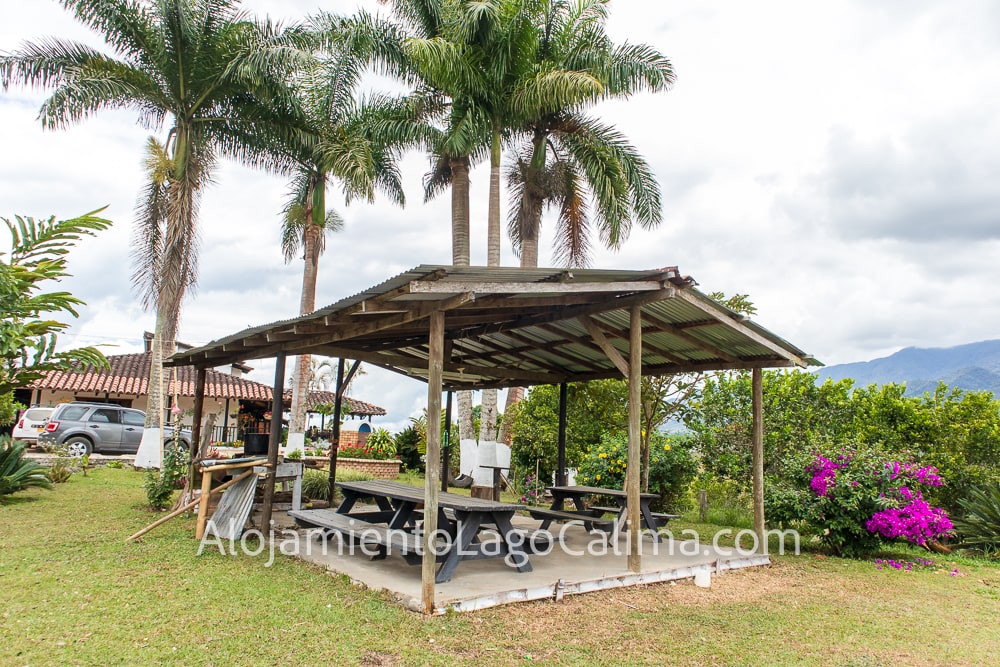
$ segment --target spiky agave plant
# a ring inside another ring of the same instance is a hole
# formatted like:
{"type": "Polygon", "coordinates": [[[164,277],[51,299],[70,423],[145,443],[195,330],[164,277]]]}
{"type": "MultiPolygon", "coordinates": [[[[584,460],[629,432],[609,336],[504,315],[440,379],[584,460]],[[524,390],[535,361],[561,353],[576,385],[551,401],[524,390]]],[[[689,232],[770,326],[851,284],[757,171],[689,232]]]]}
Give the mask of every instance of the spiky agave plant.
{"type": "Polygon", "coordinates": [[[36,462],[29,459],[24,459],[26,443],[11,440],[5,436],[0,441],[0,497],[33,487],[52,489],[52,485],[45,475],[45,469],[36,462]]]}
{"type": "Polygon", "coordinates": [[[967,498],[960,499],[958,503],[965,512],[965,516],[953,518],[953,523],[962,538],[959,547],[976,550],[995,556],[1000,556],[1000,483],[970,490],[967,498]]]}

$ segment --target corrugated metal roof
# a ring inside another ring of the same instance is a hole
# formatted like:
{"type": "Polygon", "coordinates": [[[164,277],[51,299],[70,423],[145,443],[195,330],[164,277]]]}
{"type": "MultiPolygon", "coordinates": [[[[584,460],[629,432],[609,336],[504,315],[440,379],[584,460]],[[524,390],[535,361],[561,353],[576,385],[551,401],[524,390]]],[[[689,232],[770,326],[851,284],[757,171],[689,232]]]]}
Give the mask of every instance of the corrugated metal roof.
{"type": "Polygon", "coordinates": [[[639,307],[643,325],[643,370],[647,375],[710,370],[821,364],[778,336],[699,292],[690,278],[681,277],[675,267],[647,271],[496,268],[423,265],[305,316],[251,328],[172,357],[170,365],[216,366],[233,360],[274,357],[279,353],[313,353],[357,359],[426,380],[429,313],[444,310],[446,334],[445,385],[454,388],[525,385],[621,376],[604,345],[609,345],[628,359],[630,310],[639,307]]]}

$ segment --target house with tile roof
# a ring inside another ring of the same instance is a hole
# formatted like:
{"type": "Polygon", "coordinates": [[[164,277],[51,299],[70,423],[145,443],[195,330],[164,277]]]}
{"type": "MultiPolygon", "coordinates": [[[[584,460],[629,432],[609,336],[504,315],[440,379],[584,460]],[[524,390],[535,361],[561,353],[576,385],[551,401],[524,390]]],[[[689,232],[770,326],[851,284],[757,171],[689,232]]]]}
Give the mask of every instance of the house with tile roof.
{"type": "MultiPolygon", "coordinates": [[[[53,406],[73,400],[113,403],[142,410],[147,409],[148,381],[151,352],[107,356],[111,368],[104,370],[89,366],[75,371],[51,371],[28,387],[17,391],[17,399],[27,405],[53,406]]],[[[265,433],[269,428],[269,419],[264,419],[272,404],[272,387],[243,377],[251,368],[239,363],[207,370],[204,404],[204,414],[216,414],[211,440],[216,442],[240,440],[245,433],[265,433]]],[[[183,424],[190,427],[196,384],[196,371],[192,366],[168,369],[169,381],[165,390],[172,408],[176,403],[183,424]]],[[[344,397],[345,414],[352,418],[370,421],[372,417],[386,415],[384,408],[350,397],[344,397]]],[[[310,393],[307,410],[311,411],[333,401],[333,392],[315,391],[310,393]]],[[[290,407],[291,395],[290,390],[283,395],[286,409],[290,407]]]]}

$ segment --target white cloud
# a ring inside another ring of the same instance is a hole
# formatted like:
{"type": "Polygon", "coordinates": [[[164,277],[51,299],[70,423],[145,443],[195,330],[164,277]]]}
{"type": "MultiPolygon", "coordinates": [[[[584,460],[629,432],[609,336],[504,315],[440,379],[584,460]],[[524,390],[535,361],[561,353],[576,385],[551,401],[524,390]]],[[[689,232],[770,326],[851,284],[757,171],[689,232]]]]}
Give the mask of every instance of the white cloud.
{"type": "MultiPolygon", "coordinates": [[[[703,290],[749,293],[761,323],[829,364],[872,358],[911,344],[930,348],[994,337],[1000,328],[999,257],[1000,200],[995,193],[1000,161],[999,105],[988,92],[1000,88],[1000,8],[988,0],[802,3],[789,0],[763,2],[618,0],[611,4],[611,28],[617,39],[651,43],[672,58],[679,80],[670,93],[602,105],[596,112],[623,131],[650,161],[664,191],[664,223],[655,231],[637,230],[621,252],[597,251],[596,267],[646,268],[676,264],[700,281],[703,290]]],[[[127,352],[152,325],[129,287],[128,247],[133,205],[141,183],[140,161],[147,132],[127,112],[102,114],[66,131],[42,131],[35,117],[43,95],[38,91],[10,90],[0,95],[0,215],[69,216],[106,205],[116,228],[82,244],[70,263],[75,276],[64,285],[89,303],[67,340],[73,343],[121,341],[127,352]]],[[[278,215],[286,192],[282,180],[223,162],[202,203],[201,287],[185,304],[180,338],[199,344],[249,326],[296,315],[301,266],[284,263],[278,244],[278,215]]],[[[382,201],[345,207],[331,191],[330,202],[346,215],[346,230],[332,238],[321,265],[317,301],[324,306],[420,263],[448,263],[450,256],[448,196],[423,205],[420,179],[428,163],[414,153],[403,164],[408,207],[402,211],[382,201]]],[[[9,8],[0,31],[0,51],[15,48],[23,39],[56,34],[101,43],[81,29],[57,3],[34,3],[9,8]]],[[[387,424],[399,428],[426,403],[426,385],[371,368],[353,390],[358,397],[388,407],[387,424]]],[[[473,263],[485,263],[486,168],[473,171],[473,263]]],[[[318,1],[254,0],[245,7],[286,21],[315,10],[318,1]]],[[[385,10],[373,1],[321,3],[327,11],[385,10]]],[[[272,382],[273,363],[253,360],[256,380],[272,382]]],[[[549,218],[543,230],[541,262],[548,262],[552,228],[549,218]]],[[[516,263],[508,245],[502,262],[516,263]]]]}

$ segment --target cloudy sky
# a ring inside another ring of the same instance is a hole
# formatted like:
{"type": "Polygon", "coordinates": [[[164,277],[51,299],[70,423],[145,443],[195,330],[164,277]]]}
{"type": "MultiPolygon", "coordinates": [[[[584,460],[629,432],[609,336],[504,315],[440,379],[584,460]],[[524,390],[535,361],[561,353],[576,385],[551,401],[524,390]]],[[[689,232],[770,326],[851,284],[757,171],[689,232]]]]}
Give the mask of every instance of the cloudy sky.
{"type": "MultiPolygon", "coordinates": [[[[698,281],[702,290],[748,293],[759,309],[756,320],[828,364],[873,359],[907,346],[945,346],[998,337],[1000,326],[1000,98],[1000,4],[987,0],[910,0],[803,2],[796,1],[614,0],[610,30],[615,39],[649,43],[670,57],[679,80],[671,92],[601,106],[594,112],[617,125],[648,158],[665,194],[663,224],[652,232],[637,231],[620,252],[597,251],[594,267],[639,269],[675,264],[698,281]]],[[[107,354],[135,351],[154,322],[130,291],[128,246],[146,136],[130,112],[106,112],[66,131],[43,131],[36,117],[43,91],[14,89],[0,93],[0,216],[67,217],[105,206],[115,228],[83,243],[70,261],[74,275],[64,286],[88,302],[65,341],[72,345],[105,344],[107,354]]],[[[249,326],[296,316],[302,266],[283,263],[277,230],[286,187],[281,179],[223,162],[203,200],[200,288],[185,301],[180,339],[199,345],[249,326]]],[[[333,239],[321,264],[317,303],[329,304],[418,264],[450,262],[448,197],[423,205],[420,180],[428,162],[414,153],[403,162],[408,204],[404,211],[381,202],[340,206],[348,225],[333,239]]],[[[55,35],[101,44],[52,0],[1,0],[0,50],[11,51],[26,39],[55,35]]],[[[359,380],[352,394],[390,409],[385,425],[396,428],[426,403],[425,386],[375,369],[359,380]]],[[[376,1],[248,0],[243,5],[259,15],[293,19],[319,9],[343,12],[380,9],[376,1]]],[[[473,172],[473,264],[484,264],[487,172],[473,172]]],[[[272,365],[253,361],[256,379],[271,383],[272,365]]],[[[544,236],[540,264],[549,264],[550,236],[544,236]]],[[[517,264],[507,244],[502,263],[517,264]]]]}

